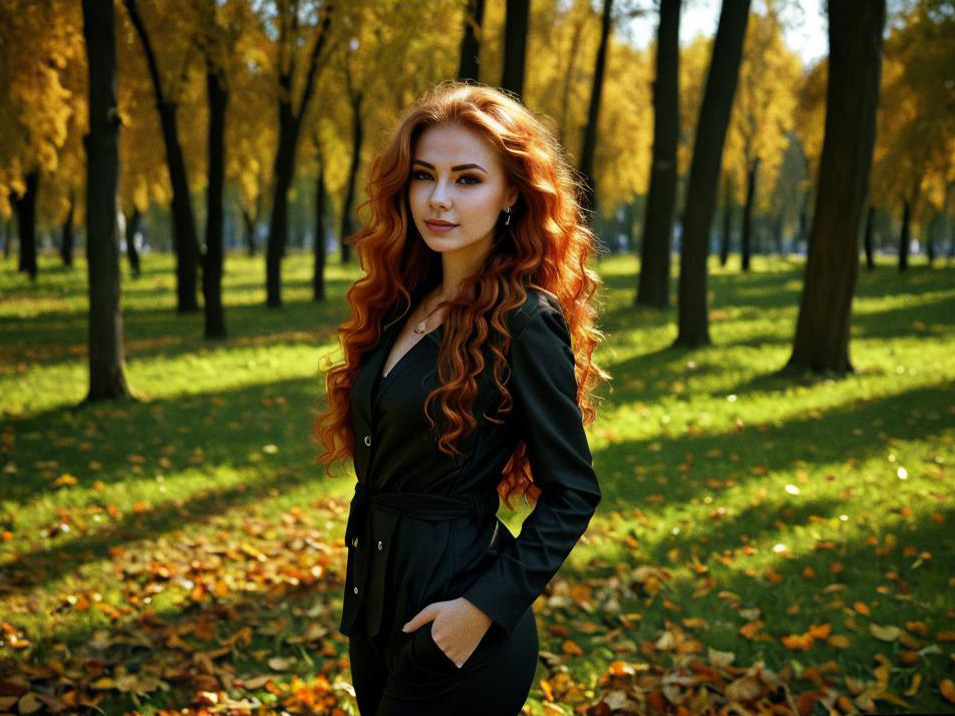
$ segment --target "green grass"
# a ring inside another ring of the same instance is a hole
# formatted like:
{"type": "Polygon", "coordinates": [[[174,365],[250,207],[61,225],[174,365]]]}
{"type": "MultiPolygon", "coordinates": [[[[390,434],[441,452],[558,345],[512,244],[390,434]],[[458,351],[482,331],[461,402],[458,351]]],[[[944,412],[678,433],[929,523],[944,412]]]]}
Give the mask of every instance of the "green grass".
{"type": "MultiPolygon", "coordinates": [[[[835,689],[846,693],[845,677],[872,683],[879,653],[890,659],[889,690],[919,712],[955,710],[939,693],[939,683],[955,671],[954,608],[955,494],[950,488],[955,449],[955,268],[916,263],[902,276],[890,262],[860,273],[853,307],[851,357],[856,372],[844,378],[775,377],[789,356],[804,270],[800,260],[756,257],[750,275],[710,262],[711,347],[690,351],[673,348],[676,313],[632,308],[637,261],[627,256],[607,259],[598,267],[605,282],[601,327],[609,337],[595,357],[613,375],[612,390],[603,389],[599,420],[587,428],[604,497],[592,526],[552,585],[554,597],[537,602],[542,651],[561,654],[566,638],[580,645],[585,655],[564,657],[577,693],[564,691],[558,707],[571,714],[571,703],[602,692],[596,680],[612,660],[674,664],[669,650],[646,651],[665,631],[735,655],[737,666],[760,661],[792,678],[797,690],[815,688],[804,669],[834,662],[840,670],[827,676],[835,689]],[[840,649],[823,638],[807,650],[788,649],[780,639],[825,624],[849,643],[840,649]],[[869,624],[900,627],[918,644],[875,638],[869,624]],[[755,641],[739,635],[739,628],[756,618],[764,622],[755,641]],[[898,660],[903,650],[921,651],[913,666],[898,660]],[[911,695],[903,695],[917,672],[922,680],[911,695]],[[646,567],[657,568],[659,580],[645,581],[646,567]]],[[[271,673],[288,693],[313,693],[315,699],[357,714],[347,688],[347,640],[336,633],[345,550],[340,544],[354,476],[325,479],[315,463],[310,427],[324,389],[318,361],[337,348],[336,327],[346,314],[342,293],[359,276],[357,267],[328,266],[326,304],[311,302],[311,257],[292,253],[283,264],[283,310],[265,308],[264,259],[228,255],[224,290],[229,338],[219,343],[202,340],[202,315],[176,316],[172,257],[146,255],[141,279],[122,276],[127,376],[139,400],[74,409],[87,393],[85,261],[70,272],[43,255],[36,286],[6,262],[0,275],[0,470],[0,533],[0,622],[10,625],[0,651],[1,673],[21,673],[23,663],[54,666],[54,673],[31,675],[36,684],[73,683],[102,695],[107,714],[135,707],[144,715],[179,707],[215,685],[177,681],[176,672],[196,673],[197,654],[210,652],[218,679],[223,659],[241,678],[271,673]],[[171,690],[149,685],[154,672],[171,690]],[[76,483],[53,486],[65,474],[76,483]]],[[[258,685],[227,692],[275,704],[276,693],[258,685]]],[[[542,686],[535,682],[527,712],[541,713],[542,686]]],[[[500,514],[516,534],[527,511],[500,514]]],[[[538,673],[560,695],[560,682],[541,663],[538,673]]],[[[879,711],[906,710],[877,699],[879,711]]]]}

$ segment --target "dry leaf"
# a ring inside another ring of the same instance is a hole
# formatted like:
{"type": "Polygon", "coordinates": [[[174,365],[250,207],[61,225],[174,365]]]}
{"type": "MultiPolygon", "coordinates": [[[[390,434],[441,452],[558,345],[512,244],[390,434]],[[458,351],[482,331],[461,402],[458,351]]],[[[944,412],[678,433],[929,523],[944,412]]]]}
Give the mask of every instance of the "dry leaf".
{"type": "Polygon", "coordinates": [[[898,627],[890,625],[883,626],[873,623],[869,623],[869,629],[870,633],[877,638],[884,641],[894,641],[898,639],[903,632],[898,627]]]}

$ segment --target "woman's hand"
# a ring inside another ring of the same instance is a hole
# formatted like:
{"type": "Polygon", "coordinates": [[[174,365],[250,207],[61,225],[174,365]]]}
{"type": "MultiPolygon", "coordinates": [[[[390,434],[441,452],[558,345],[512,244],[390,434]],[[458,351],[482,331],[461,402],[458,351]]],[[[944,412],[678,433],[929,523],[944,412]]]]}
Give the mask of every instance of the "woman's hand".
{"type": "Polygon", "coordinates": [[[453,600],[434,602],[425,607],[402,627],[403,632],[412,632],[433,619],[431,633],[434,641],[457,667],[461,668],[474,651],[492,623],[492,619],[465,598],[461,597],[453,600]]]}

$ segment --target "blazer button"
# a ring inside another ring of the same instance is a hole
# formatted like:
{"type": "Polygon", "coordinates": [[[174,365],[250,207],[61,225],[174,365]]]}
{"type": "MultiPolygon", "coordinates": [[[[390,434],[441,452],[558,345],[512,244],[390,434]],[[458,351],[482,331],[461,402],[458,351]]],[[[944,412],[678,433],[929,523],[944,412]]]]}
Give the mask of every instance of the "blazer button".
{"type": "Polygon", "coordinates": [[[378,549],[380,552],[383,548],[383,544],[381,540],[379,540],[378,545],[378,549]]]}
{"type": "Polygon", "coordinates": [[[353,588],[353,590],[354,594],[358,594],[358,588],[357,586],[353,588]]]}
{"type": "Polygon", "coordinates": [[[370,447],[371,445],[371,436],[369,435],[365,435],[364,440],[364,445],[370,447]]]}
{"type": "Polygon", "coordinates": [[[359,537],[355,536],[352,541],[352,546],[357,548],[358,544],[358,538],[359,537]]]}

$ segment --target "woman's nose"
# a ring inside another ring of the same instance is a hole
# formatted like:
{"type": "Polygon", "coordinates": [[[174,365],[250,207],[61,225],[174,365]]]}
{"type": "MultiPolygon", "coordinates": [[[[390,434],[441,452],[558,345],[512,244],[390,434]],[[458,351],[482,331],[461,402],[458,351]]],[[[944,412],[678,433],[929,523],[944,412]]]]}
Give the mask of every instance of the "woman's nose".
{"type": "Polygon", "coordinates": [[[435,184],[435,188],[430,197],[430,203],[434,206],[440,206],[445,208],[449,207],[451,202],[448,189],[443,183],[439,182],[435,184]]]}

